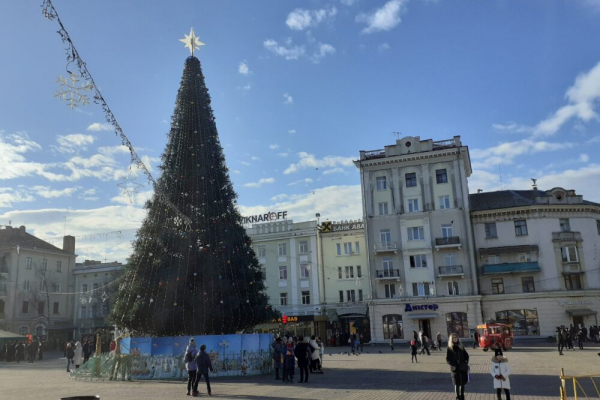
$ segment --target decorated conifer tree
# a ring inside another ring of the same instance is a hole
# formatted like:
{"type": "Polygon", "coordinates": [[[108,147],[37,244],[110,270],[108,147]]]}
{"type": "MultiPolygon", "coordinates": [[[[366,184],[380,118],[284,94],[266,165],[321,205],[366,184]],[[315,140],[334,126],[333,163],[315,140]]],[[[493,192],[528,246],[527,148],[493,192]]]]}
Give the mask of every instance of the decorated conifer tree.
{"type": "Polygon", "coordinates": [[[156,184],[154,197],[145,205],[148,213],[138,233],[110,318],[118,327],[125,327],[140,335],[165,336],[232,333],[243,331],[276,317],[277,313],[268,303],[260,267],[249,238],[241,224],[241,217],[236,206],[236,196],[229,178],[200,62],[193,54],[186,60],[166,148],[162,156],[161,175],[156,184]]]}

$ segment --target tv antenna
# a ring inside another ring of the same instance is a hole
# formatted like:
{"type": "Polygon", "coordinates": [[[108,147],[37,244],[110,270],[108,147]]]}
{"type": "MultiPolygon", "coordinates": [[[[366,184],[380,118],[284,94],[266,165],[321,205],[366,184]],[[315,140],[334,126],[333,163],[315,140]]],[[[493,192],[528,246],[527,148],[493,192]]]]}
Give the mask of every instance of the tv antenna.
{"type": "Polygon", "coordinates": [[[537,183],[537,179],[535,178],[530,178],[533,183],[532,186],[534,190],[537,190],[538,188],[537,183]]]}
{"type": "Polygon", "coordinates": [[[399,132],[392,132],[393,135],[396,135],[396,140],[399,140],[400,138],[401,132],[397,131],[399,132]]]}

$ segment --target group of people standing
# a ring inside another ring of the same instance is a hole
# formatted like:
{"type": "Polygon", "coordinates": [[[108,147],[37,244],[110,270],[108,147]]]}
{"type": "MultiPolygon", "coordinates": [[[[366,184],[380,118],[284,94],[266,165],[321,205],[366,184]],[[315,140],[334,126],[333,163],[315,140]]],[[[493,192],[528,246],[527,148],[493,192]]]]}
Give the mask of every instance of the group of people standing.
{"type": "Polygon", "coordinates": [[[42,361],[44,352],[42,341],[34,340],[28,343],[24,341],[11,341],[4,344],[0,349],[0,361],[10,362],[15,361],[19,363],[25,360],[26,356],[29,363],[33,363],[37,359],[42,361]]]}
{"type": "Polygon", "coordinates": [[[195,339],[191,338],[184,354],[185,367],[188,373],[187,391],[187,395],[198,396],[199,394],[198,387],[200,379],[204,376],[206,383],[208,396],[212,396],[210,383],[209,372],[213,372],[212,364],[209,356],[206,352],[206,345],[200,345],[200,352],[196,348],[195,339]]]}
{"type": "Polygon", "coordinates": [[[273,353],[274,366],[276,374],[275,379],[288,383],[294,383],[294,379],[296,363],[300,371],[300,378],[299,383],[308,383],[309,372],[323,374],[322,363],[325,347],[320,337],[311,336],[310,341],[305,341],[304,336],[292,337],[288,335],[283,337],[277,337],[272,345],[273,353]],[[283,371],[280,377],[280,370],[283,371]]]}
{"type": "Polygon", "coordinates": [[[595,342],[599,341],[598,335],[599,331],[598,327],[590,326],[589,335],[588,339],[588,330],[583,326],[577,329],[572,325],[568,328],[562,326],[556,328],[556,337],[559,355],[563,355],[563,351],[566,347],[567,350],[574,350],[573,342],[576,341],[580,350],[584,350],[583,343],[589,340],[595,342]]]}

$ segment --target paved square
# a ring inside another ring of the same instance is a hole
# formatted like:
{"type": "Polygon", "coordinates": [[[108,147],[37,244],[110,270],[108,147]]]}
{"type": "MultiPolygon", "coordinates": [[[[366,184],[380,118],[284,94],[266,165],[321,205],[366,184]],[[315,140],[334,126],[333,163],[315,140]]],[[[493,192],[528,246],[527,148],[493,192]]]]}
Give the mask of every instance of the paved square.
{"type": "MultiPolygon", "coordinates": [[[[328,348],[324,360],[325,375],[311,375],[308,384],[285,384],[275,380],[273,376],[259,376],[213,379],[212,384],[213,397],[223,399],[396,399],[454,400],[448,366],[445,361],[445,352],[432,352],[431,356],[419,356],[419,364],[411,364],[408,348],[400,348],[392,353],[388,348],[379,347],[365,348],[365,354],[355,355],[338,354],[348,348],[328,348]]],[[[185,399],[186,386],[179,382],[88,382],[71,380],[65,371],[66,361],[55,354],[54,358],[32,364],[0,363],[0,400],[10,400],[57,399],[68,396],[98,394],[102,400],[117,399],[185,399]]],[[[599,346],[588,347],[583,351],[565,351],[564,356],[559,356],[554,346],[549,343],[545,345],[518,345],[516,349],[505,353],[512,368],[511,382],[513,398],[526,400],[559,399],[559,377],[561,366],[566,374],[581,375],[600,374],[599,346]]],[[[472,381],[466,386],[466,399],[479,399],[494,400],[492,380],[489,371],[492,353],[469,349],[472,381]]],[[[585,386],[592,398],[597,398],[589,381],[585,386]]],[[[204,385],[200,383],[201,393],[206,393],[204,385]]]]}

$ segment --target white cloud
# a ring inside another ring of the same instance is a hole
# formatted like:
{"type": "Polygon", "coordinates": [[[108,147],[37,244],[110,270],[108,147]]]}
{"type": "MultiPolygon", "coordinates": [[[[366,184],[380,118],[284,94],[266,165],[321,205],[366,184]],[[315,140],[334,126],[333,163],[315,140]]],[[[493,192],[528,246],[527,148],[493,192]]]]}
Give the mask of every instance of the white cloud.
{"type": "Polygon", "coordinates": [[[288,48],[282,45],[279,45],[277,41],[271,39],[267,39],[263,44],[266,49],[288,60],[294,60],[304,55],[306,50],[304,46],[291,46],[291,44],[288,44],[288,48]]]}
{"type": "Polygon", "coordinates": [[[32,195],[21,190],[16,190],[12,188],[0,187],[0,208],[9,208],[13,206],[13,203],[32,202],[36,200],[32,195]]]}
{"type": "Polygon", "coordinates": [[[294,129],[292,129],[288,131],[288,133],[293,134],[297,133],[296,132],[296,130],[294,129]]]}
{"type": "Polygon", "coordinates": [[[40,196],[47,199],[65,197],[69,197],[79,189],[74,187],[73,188],[57,189],[53,189],[47,186],[34,186],[32,189],[32,193],[40,196]]]}
{"type": "Polygon", "coordinates": [[[92,135],[78,134],[71,134],[67,135],[61,135],[57,136],[57,141],[60,146],[52,146],[52,148],[63,154],[70,154],[75,153],[79,150],[87,150],[87,145],[90,145],[94,143],[95,139],[92,135]]]}
{"type": "Polygon", "coordinates": [[[232,170],[232,173],[235,174],[240,174],[242,173],[238,170],[232,170]]]}
{"type": "Polygon", "coordinates": [[[284,100],[283,104],[289,105],[293,104],[294,101],[292,96],[287,93],[284,93],[283,96],[285,100],[284,100]]]}
{"type": "Polygon", "coordinates": [[[595,136],[597,137],[594,137],[586,141],[586,144],[589,144],[600,143],[600,136],[595,136]]]}
{"type": "Polygon", "coordinates": [[[338,167],[335,168],[323,171],[323,175],[326,175],[338,173],[343,173],[345,169],[338,167]]]}
{"type": "Polygon", "coordinates": [[[263,178],[256,182],[250,182],[243,185],[245,187],[250,187],[259,188],[263,186],[265,184],[270,184],[275,182],[275,179],[273,178],[263,178]]]}
{"type": "Polygon", "coordinates": [[[593,119],[598,120],[598,115],[594,108],[595,104],[600,98],[600,61],[589,71],[578,75],[573,86],[570,87],[565,94],[568,104],[555,111],[553,115],[537,124],[534,130],[534,135],[539,136],[546,136],[555,134],[567,121],[574,117],[586,122],[593,119]]]}
{"type": "Polygon", "coordinates": [[[313,182],[314,181],[310,178],[307,178],[299,180],[288,184],[288,186],[291,186],[299,184],[308,184],[313,182]]]}
{"type": "Polygon", "coordinates": [[[99,123],[95,122],[88,126],[86,130],[89,131],[97,132],[102,131],[110,131],[114,130],[114,128],[111,124],[105,123],[99,123]]]}
{"type": "Polygon", "coordinates": [[[240,62],[239,66],[238,67],[238,72],[243,75],[247,75],[251,73],[251,72],[246,62],[240,62]]]}
{"type": "Polygon", "coordinates": [[[328,44],[319,43],[317,50],[311,57],[310,59],[315,63],[319,63],[323,58],[330,54],[334,54],[337,50],[332,46],[328,44]]]}
{"type": "Polygon", "coordinates": [[[246,84],[246,85],[238,87],[236,88],[239,90],[245,91],[249,91],[250,90],[252,86],[250,84],[246,84]]]}
{"type": "Polygon", "coordinates": [[[83,192],[84,195],[95,195],[96,193],[96,189],[92,188],[93,189],[88,189],[83,192]]]}
{"type": "Polygon", "coordinates": [[[367,25],[361,32],[367,34],[382,31],[389,31],[398,25],[401,21],[400,15],[404,8],[407,0],[392,0],[387,2],[384,6],[369,14],[362,13],[356,16],[356,21],[367,25]]]}
{"type": "Polygon", "coordinates": [[[291,30],[303,30],[310,27],[315,27],[327,19],[333,17],[337,14],[337,10],[334,6],[329,9],[307,10],[298,8],[291,12],[290,13],[287,18],[286,23],[291,30]]]}
{"type": "Polygon", "coordinates": [[[487,169],[495,167],[499,164],[512,164],[515,157],[527,154],[533,154],[537,153],[562,150],[567,148],[571,148],[575,145],[567,142],[561,143],[555,143],[543,141],[538,141],[527,139],[511,142],[505,142],[493,147],[485,149],[473,149],[470,154],[472,159],[477,161],[473,163],[473,169],[487,169]]]}
{"type": "Polygon", "coordinates": [[[379,45],[378,46],[378,51],[380,52],[384,52],[390,49],[392,47],[387,43],[383,43],[379,45]]]}
{"type": "Polygon", "coordinates": [[[280,147],[279,146],[278,144],[272,144],[268,146],[270,147],[269,148],[274,150],[280,147]]]}
{"type": "Polygon", "coordinates": [[[256,156],[252,156],[251,159],[251,160],[256,161],[261,161],[261,160],[260,158],[256,156]]]}
{"type": "Polygon", "coordinates": [[[357,0],[340,0],[341,3],[346,6],[351,6],[357,2],[359,1],[357,0]]]}
{"type": "Polygon", "coordinates": [[[151,199],[154,193],[153,189],[145,190],[141,188],[134,190],[136,191],[131,190],[127,192],[125,190],[121,190],[119,194],[111,198],[110,202],[126,205],[131,205],[139,207],[143,207],[147,201],[151,199]]]}
{"type": "Polygon", "coordinates": [[[284,172],[284,174],[291,174],[303,169],[312,168],[330,167],[333,168],[340,166],[345,167],[353,166],[353,157],[327,156],[321,159],[317,159],[314,155],[304,152],[300,152],[298,155],[300,159],[298,163],[290,165],[284,172]]]}
{"type": "Polygon", "coordinates": [[[289,197],[289,195],[287,194],[280,194],[275,196],[274,196],[269,200],[274,201],[278,201],[283,200],[289,197]]]}
{"type": "Polygon", "coordinates": [[[243,161],[240,162],[240,163],[245,166],[251,166],[251,164],[247,162],[243,161]]]}
{"type": "Polygon", "coordinates": [[[281,152],[281,153],[276,154],[281,157],[288,157],[289,153],[285,152],[281,152]]]}
{"type": "Polygon", "coordinates": [[[533,132],[533,127],[528,126],[524,125],[520,125],[513,122],[506,124],[500,124],[498,123],[492,124],[492,128],[503,133],[529,133],[533,132]]]}
{"type": "Polygon", "coordinates": [[[579,161],[583,162],[584,163],[588,163],[589,161],[589,155],[585,154],[580,154],[579,161]]]}

